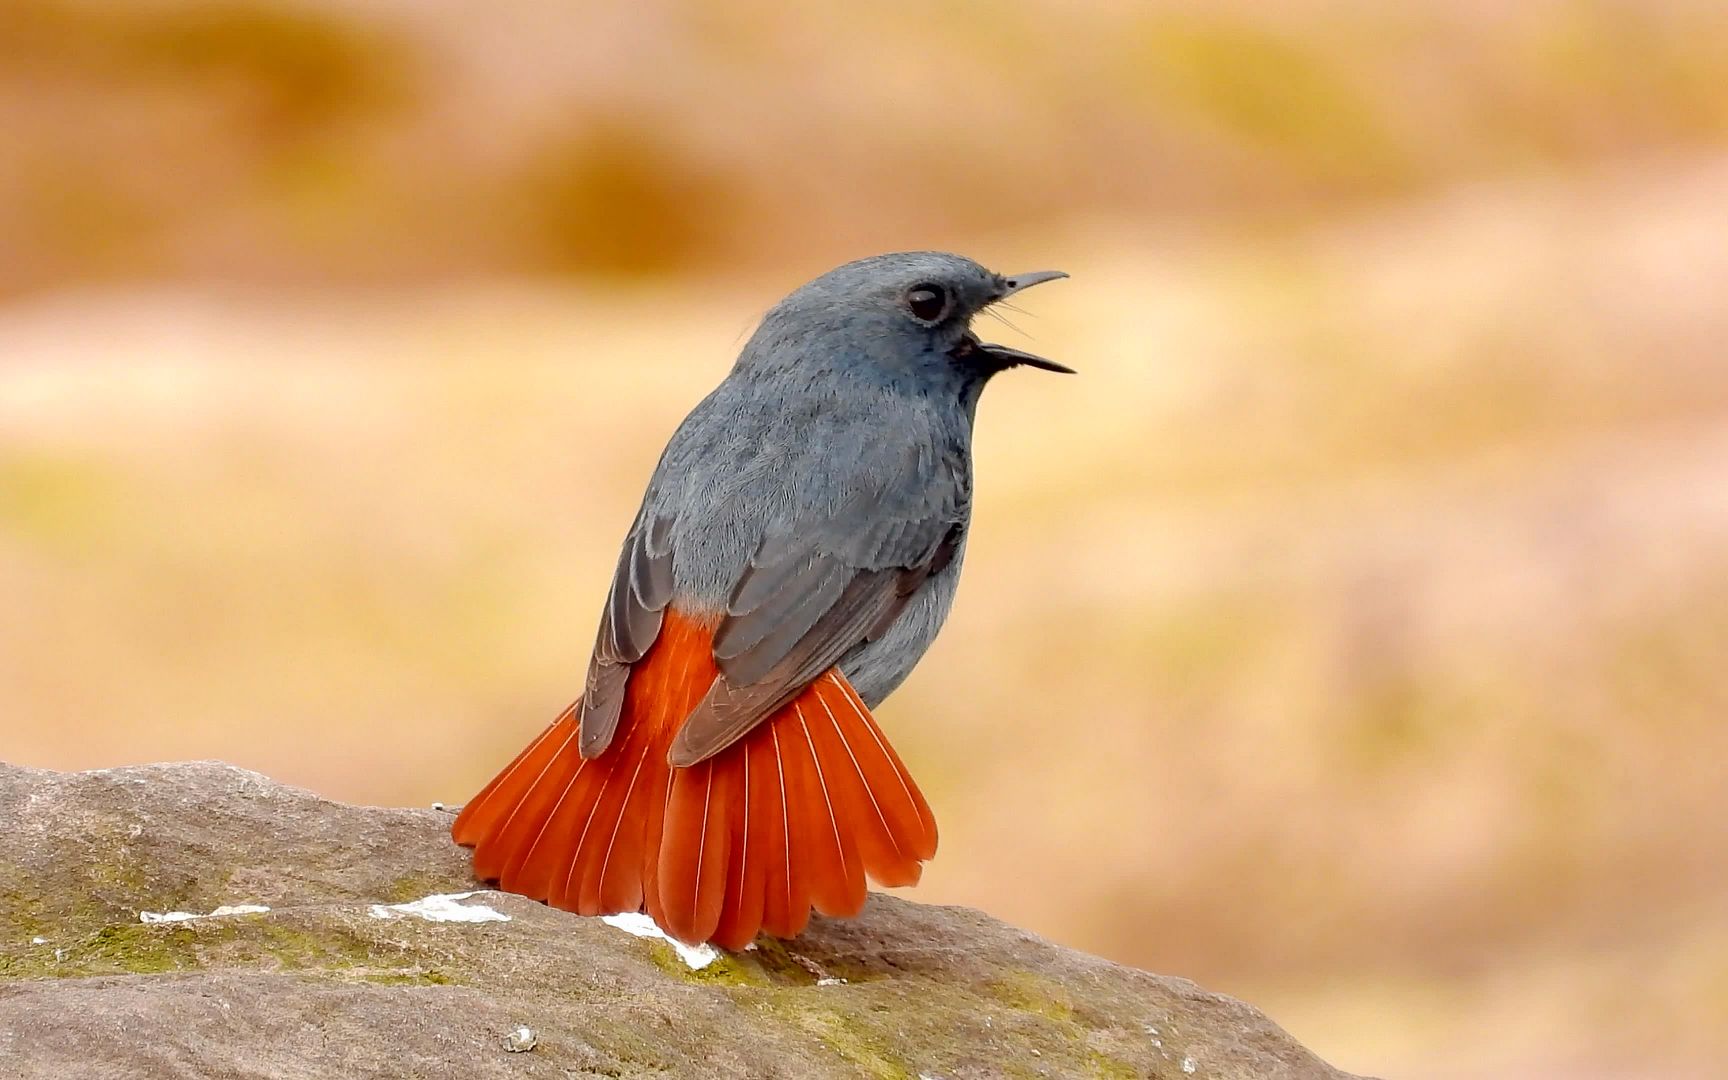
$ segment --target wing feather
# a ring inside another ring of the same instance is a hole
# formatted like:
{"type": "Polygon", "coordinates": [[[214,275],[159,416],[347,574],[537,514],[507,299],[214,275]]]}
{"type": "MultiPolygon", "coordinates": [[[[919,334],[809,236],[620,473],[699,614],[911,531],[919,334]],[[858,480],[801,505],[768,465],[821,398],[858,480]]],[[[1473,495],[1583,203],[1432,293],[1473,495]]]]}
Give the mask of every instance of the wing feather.
{"type": "Polygon", "coordinates": [[[672,765],[684,767],[707,759],[728,747],[804,689],[859,644],[882,636],[929,577],[947,567],[960,543],[969,500],[970,482],[963,453],[937,455],[914,446],[901,453],[897,469],[879,469],[880,482],[859,486],[828,513],[806,519],[765,539],[738,582],[716,633],[715,654],[721,674],[678,733],[669,755],[672,765]]]}
{"type": "Polygon", "coordinates": [[[660,633],[664,610],[671,598],[673,580],[670,538],[671,518],[660,516],[645,520],[639,519],[622,544],[618,565],[604,609],[579,708],[579,754],[592,759],[605,751],[615,735],[632,664],[643,657],[660,633]]]}

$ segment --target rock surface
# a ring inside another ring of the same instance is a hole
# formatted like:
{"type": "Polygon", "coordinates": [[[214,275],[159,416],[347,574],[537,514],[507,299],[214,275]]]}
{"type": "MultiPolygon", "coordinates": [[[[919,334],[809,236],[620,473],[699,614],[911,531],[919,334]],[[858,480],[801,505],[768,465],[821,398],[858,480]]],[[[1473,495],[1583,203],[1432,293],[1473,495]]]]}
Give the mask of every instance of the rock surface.
{"type": "Polygon", "coordinates": [[[817,920],[801,938],[718,957],[696,970],[665,943],[499,892],[414,902],[477,888],[440,811],[346,806],[221,763],[190,763],[65,774],[0,765],[0,1075],[11,1077],[787,1077],[1026,1077],[1297,1078],[1340,1076],[1252,1007],[1193,986],[1061,948],[975,912],[874,896],[858,921],[817,920]]]}

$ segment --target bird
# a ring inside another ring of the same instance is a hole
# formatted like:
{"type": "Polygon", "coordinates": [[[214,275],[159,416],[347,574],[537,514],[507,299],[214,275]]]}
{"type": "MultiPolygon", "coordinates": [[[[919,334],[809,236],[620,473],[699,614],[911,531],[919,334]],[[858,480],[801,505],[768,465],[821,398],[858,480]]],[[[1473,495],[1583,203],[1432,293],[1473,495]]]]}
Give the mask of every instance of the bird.
{"type": "Polygon", "coordinates": [[[885,888],[915,884],[938,844],[931,807],[871,712],[911,673],[948,616],[965,553],[973,495],[972,430],[980,393],[993,376],[1019,366],[1072,374],[1072,367],[979,338],[971,321],[995,304],[1065,272],[1000,275],[959,254],[926,251],[885,254],[846,263],[797,288],[764,315],[728,374],[671,435],[623,543],[580,696],[460,810],[451,827],[455,842],[473,848],[474,875],[509,891],[588,916],[644,911],[672,938],[738,950],[758,937],[795,938],[814,912],[852,918],[865,906],[868,879],[885,888]]]}

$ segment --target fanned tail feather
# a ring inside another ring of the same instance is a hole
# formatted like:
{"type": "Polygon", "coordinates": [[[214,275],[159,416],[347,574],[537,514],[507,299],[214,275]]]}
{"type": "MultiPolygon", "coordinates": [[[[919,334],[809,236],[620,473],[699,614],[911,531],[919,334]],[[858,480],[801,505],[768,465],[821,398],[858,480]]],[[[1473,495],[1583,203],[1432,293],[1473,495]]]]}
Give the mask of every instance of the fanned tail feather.
{"type": "Polygon", "coordinates": [[[741,948],[760,931],[789,938],[804,929],[812,909],[837,917],[857,914],[866,899],[866,877],[886,886],[913,884],[937,846],[936,826],[928,805],[864,704],[837,669],[828,671],[796,698],[732,746],[696,766],[676,770],[666,763],[671,741],[716,676],[709,626],[669,609],[654,647],[633,667],[614,744],[592,761],[579,757],[576,706],[571,706],[465,807],[451,829],[457,842],[474,847],[476,876],[498,880],[501,887],[587,916],[643,909],[680,940],[741,948]]]}

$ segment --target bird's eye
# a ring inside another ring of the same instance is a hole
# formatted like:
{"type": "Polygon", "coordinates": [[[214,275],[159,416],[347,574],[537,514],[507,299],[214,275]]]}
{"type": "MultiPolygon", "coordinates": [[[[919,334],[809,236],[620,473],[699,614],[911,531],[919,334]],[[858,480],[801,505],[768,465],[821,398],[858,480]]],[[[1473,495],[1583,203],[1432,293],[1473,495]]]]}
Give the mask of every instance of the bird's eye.
{"type": "Polygon", "coordinates": [[[939,285],[931,283],[922,283],[912,287],[907,294],[906,302],[913,316],[921,321],[932,323],[937,321],[946,311],[948,304],[948,297],[945,289],[939,285]]]}

